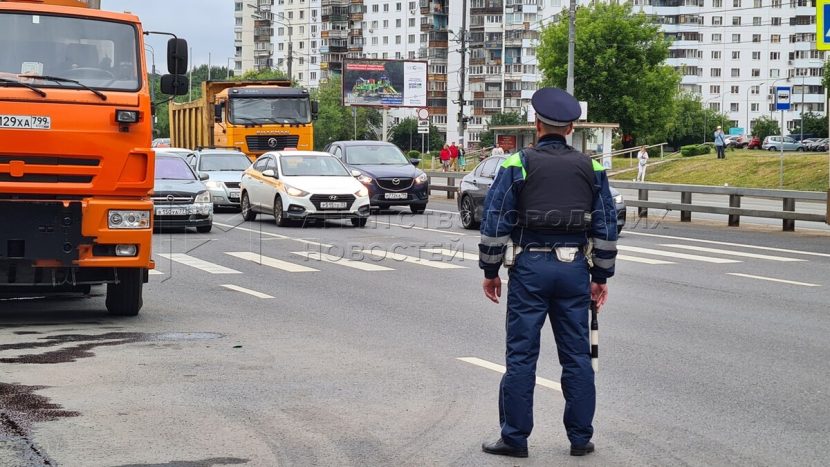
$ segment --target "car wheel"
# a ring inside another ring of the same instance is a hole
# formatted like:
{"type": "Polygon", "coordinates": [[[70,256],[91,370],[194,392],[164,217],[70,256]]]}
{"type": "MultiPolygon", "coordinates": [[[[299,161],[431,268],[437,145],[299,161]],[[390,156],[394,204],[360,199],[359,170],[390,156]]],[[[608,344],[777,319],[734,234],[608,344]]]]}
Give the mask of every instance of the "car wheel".
{"type": "Polygon", "coordinates": [[[288,226],[289,222],[287,218],[284,215],[281,199],[278,195],[274,201],[273,217],[275,222],[277,226],[283,227],[288,226]]]}
{"type": "Polygon", "coordinates": [[[253,210],[250,202],[249,197],[247,192],[243,192],[241,199],[241,210],[242,216],[245,221],[251,221],[255,220],[257,214],[253,210]]]}
{"type": "Polygon", "coordinates": [[[117,274],[119,282],[107,284],[107,290],[105,303],[109,314],[115,316],[137,316],[143,304],[142,294],[144,269],[138,268],[117,268],[117,274]]]}
{"type": "Polygon", "coordinates": [[[799,147],[798,149],[797,147],[797,151],[802,152],[804,152],[805,149],[803,147],[799,147]]]}
{"type": "Polygon", "coordinates": [[[412,204],[410,205],[410,209],[413,214],[422,214],[425,212],[427,204],[423,204],[412,204]]]}
{"type": "Polygon", "coordinates": [[[212,224],[205,226],[199,226],[196,228],[197,232],[202,233],[209,233],[212,229],[212,224]]]}
{"type": "Polygon", "coordinates": [[[478,224],[475,220],[475,207],[471,197],[465,196],[462,200],[461,204],[461,208],[459,212],[461,220],[461,224],[464,229],[472,230],[478,228],[478,224]]]}
{"type": "Polygon", "coordinates": [[[770,151],[774,151],[777,149],[774,147],[769,147],[768,151],[769,150],[770,151]]]}
{"type": "Polygon", "coordinates": [[[368,218],[352,218],[351,221],[352,225],[356,227],[365,227],[368,221],[368,218]]]}

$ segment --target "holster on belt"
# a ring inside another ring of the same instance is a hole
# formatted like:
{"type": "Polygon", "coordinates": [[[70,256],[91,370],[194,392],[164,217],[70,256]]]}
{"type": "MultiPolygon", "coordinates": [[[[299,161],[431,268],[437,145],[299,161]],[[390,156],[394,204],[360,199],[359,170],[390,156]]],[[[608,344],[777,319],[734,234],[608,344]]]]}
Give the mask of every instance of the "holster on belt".
{"type": "Polygon", "coordinates": [[[508,269],[512,268],[515,264],[517,256],[523,251],[522,247],[520,245],[516,244],[511,241],[507,243],[505,247],[505,251],[503,257],[503,263],[504,267],[508,269]]]}

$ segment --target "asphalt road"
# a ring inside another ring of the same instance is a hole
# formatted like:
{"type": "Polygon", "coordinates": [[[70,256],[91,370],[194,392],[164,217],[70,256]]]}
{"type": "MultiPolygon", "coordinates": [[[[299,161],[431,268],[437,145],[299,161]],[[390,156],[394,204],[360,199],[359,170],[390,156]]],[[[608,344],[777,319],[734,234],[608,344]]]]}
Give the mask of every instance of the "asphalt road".
{"type": "Polygon", "coordinates": [[[585,459],[571,458],[561,421],[563,404],[553,338],[545,331],[536,397],[536,426],[530,441],[530,459],[495,458],[480,452],[480,442],[498,437],[497,388],[504,351],[504,305],[491,304],[482,296],[476,260],[477,233],[460,230],[452,202],[433,201],[426,216],[414,216],[402,211],[377,215],[364,230],[339,222],[308,228],[277,228],[269,218],[241,224],[237,214],[219,214],[214,233],[161,233],[154,242],[158,273],[145,288],[145,307],[137,319],[113,319],[104,314],[101,289],[86,298],[0,301],[0,465],[130,466],[421,465],[485,466],[542,465],[826,465],[828,448],[830,331],[830,235],[812,231],[785,233],[764,226],[729,229],[719,224],[662,222],[624,232],[609,304],[600,316],[600,366],[594,454],[585,459]],[[441,249],[465,253],[450,259],[441,249]]]}

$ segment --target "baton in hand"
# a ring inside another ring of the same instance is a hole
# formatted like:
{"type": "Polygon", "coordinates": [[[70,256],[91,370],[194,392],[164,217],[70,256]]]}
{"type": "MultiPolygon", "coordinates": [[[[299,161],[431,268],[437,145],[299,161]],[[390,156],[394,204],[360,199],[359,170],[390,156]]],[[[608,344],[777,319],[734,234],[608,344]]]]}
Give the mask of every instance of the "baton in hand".
{"type": "Polygon", "coordinates": [[[590,305],[591,315],[590,335],[591,353],[591,364],[595,373],[598,372],[598,331],[597,308],[597,302],[592,300],[590,305]]]}

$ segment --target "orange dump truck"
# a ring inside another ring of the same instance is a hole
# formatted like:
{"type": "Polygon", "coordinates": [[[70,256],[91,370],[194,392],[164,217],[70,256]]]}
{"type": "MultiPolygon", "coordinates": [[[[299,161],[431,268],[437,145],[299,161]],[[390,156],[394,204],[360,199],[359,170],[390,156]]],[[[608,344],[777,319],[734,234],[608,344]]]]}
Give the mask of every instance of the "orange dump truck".
{"type": "Polygon", "coordinates": [[[207,81],[202,84],[202,94],[199,99],[186,103],[171,103],[169,107],[171,146],[193,149],[200,147],[237,147],[253,160],[265,152],[289,148],[313,150],[313,128],[312,121],[317,116],[317,101],[311,101],[308,91],[291,87],[290,80],[253,80],[249,81],[207,81]]]}
{"type": "MultiPolygon", "coordinates": [[[[106,307],[114,315],[137,315],[142,305],[142,290],[153,264],[151,257],[153,204],[149,196],[154,184],[154,152],[150,149],[152,129],[151,101],[144,55],[143,32],[137,16],[101,11],[99,0],[0,1],[0,177],[0,294],[7,296],[76,292],[88,293],[92,285],[107,284],[106,307]]],[[[186,70],[186,42],[173,38],[168,45],[168,67],[186,70]]],[[[182,94],[184,77],[177,73],[163,77],[165,92],[182,94]]]]}

